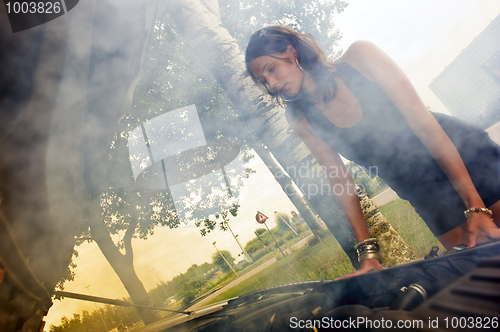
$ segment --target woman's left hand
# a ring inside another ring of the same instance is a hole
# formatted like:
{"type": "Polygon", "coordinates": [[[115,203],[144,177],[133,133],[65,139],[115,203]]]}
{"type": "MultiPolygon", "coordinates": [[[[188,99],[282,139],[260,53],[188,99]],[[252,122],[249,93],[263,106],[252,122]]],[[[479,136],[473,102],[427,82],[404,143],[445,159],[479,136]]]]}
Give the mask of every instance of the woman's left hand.
{"type": "Polygon", "coordinates": [[[474,247],[478,241],[483,242],[489,239],[500,239],[500,229],[496,225],[488,214],[480,212],[476,212],[474,213],[470,213],[467,219],[467,234],[468,238],[463,240],[467,240],[467,244],[469,248],[474,247]]]}

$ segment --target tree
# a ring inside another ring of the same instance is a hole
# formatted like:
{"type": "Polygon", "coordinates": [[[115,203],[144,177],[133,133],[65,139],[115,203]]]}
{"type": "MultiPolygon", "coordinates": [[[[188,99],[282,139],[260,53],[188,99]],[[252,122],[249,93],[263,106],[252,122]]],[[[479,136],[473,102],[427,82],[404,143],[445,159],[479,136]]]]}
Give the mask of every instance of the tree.
{"type": "MultiPolygon", "coordinates": [[[[336,41],[341,38],[341,34],[334,24],[335,13],[339,13],[343,11],[348,4],[343,1],[316,1],[294,0],[290,1],[280,0],[258,2],[249,0],[230,1],[232,0],[220,0],[220,17],[225,26],[231,33],[241,48],[245,48],[247,38],[258,28],[268,25],[289,25],[300,31],[304,31],[313,34],[316,39],[320,41],[329,56],[334,57],[339,54],[339,50],[335,49],[336,41]]],[[[203,2],[207,4],[208,0],[203,2]]]]}
{"type": "Polygon", "coordinates": [[[263,245],[261,241],[256,237],[246,243],[244,249],[251,255],[252,255],[257,251],[263,247],[263,245]]]}
{"type": "Polygon", "coordinates": [[[192,279],[182,285],[182,287],[178,294],[178,295],[182,297],[182,303],[185,305],[189,304],[192,301],[196,298],[199,291],[203,286],[204,284],[201,280],[197,279],[192,279]]]}
{"type": "MultiPolygon", "coordinates": [[[[272,102],[267,94],[256,86],[247,73],[240,45],[245,45],[250,35],[240,29],[255,30],[263,25],[257,24],[259,17],[265,17],[264,22],[279,23],[293,26],[298,30],[310,33],[323,44],[327,53],[334,56],[340,54],[341,50],[334,52],[335,40],[341,34],[333,29],[333,12],[341,12],[347,4],[341,0],[327,1],[294,1],[290,3],[283,1],[273,1],[254,3],[240,2],[232,8],[233,13],[224,17],[225,10],[229,10],[230,6],[222,7],[219,11],[219,3],[215,0],[173,0],[166,3],[167,10],[174,21],[188,48],[219,82],[239,113],[240,117],[268,148],[294,181],[336,238],[356,268],[360,266],[354,249],[355,239],[351,228],[330,187],[323,193],[325,172],[299,139],[292,133],[283,115],[283,109],[272,102]],[[243,14],[233,12],[240,10],[248,15],[241,21],[249,24],[236,24],[230,32],[227,28],[230,24],[226,22],[225,18],[237,17],[238,21],[243,14]],[[262,8],[251,14],[249,10],[268,5],[271,11],[267,12],[262,8]],[[300,170],[304,167],[307,171],[307,176],[301,175],[300,170]],[[288,166],[292,167],[293,175],[288,170],[288,166]],[[246,13],[244,8],[249,9],[246,13]]],[[[390,263],[401,263],[405,260],[401,260],[390,263]]],[[[308,225],[313,230],[316,225],[308,225]]],[[[309,218],[304,218],[307,223],[309,218]]]]}
{"type": "Polygon", "coordinates": [[[106,305],[90,313],[84,310],[81,314],[75,313],[74,312],[73,317],[69,318],[64,315],[61,319],[61,324],[56,326],[51,324],[49,328],[49,332],[85,332],[89,331],[96,332],[106,332],[113,328],[118,328],[119,331],[123,331],[132,326],[138,321],[138,316],[135,308],[131,307],[120,307],[110,305],[106,305]]]}
{"type": "MultiPolygon", "coordinates": [[[[215,125],[221,121],[231,122],[234,115],[227,103],[227,99],[219,85],[210,83],[214,81],[209,72],[177,49],[182,44],[175,36],[175,30],[167,29],[156,29],[151,50],[151,56],[161,59],[136,88],[131,111],[121,115],[122,119],[111,143],[106,168],[93,154],[91,158],[96,165],[89,170],[92,195],[88,203],[88,214],[79,236],[79,241],[95,241],[123,283],[135,304],[151,305],[151,301],[133,268],[133,255],[131,240],[135,237],[145,239],[154,232],[156,226],[178,227],[179,221],[172,197],[168,191],[136,190],[128,161],[127,138],[130,131],[144,122],[169,110],[191,103],[197,104],[202,119],[205,125],[203,129],[208,139],[212,141],[223,138],[227,140],[237,136],[228,134],[231,128],[236,132],[236,127],[215,125]],[[219,112],[224,106],[227,112],[219,112]],[[105,172],[100,171],[99,165],[106,170],[105,172]],[[191,70],[197,67],[201,70],[191,70]]],[[[228,205],[228,210],[224,211],[222,207],[217,207],[218,201],[202,199],[198,205],[190,205],[186,199],[185,212],[202,211],[201,204],[205,204],[204,208],[220,213],[230,211],[235,216],[238,206],[237,201],[228,205]]],[[[100,144],[107,141],[102,136],[109,135],[109,129],[100,136],[96,135],[88,145],[100,145],[101,156],[107,149],[100,144]]],[[[140,310],[145,322],[150,323],[159,317],[152,311],[140,310]]],[[[200,232],[204,234],[214,229],[217,222],[213,221],[201,228],[200,232]]],[[[243,159],[247,161],[252,157],[247,151],[243,151],[243,159]]],[[[92,112],[97,117],[110,112],[92,112]]],[[[233,187],[232,194],[237,198],[237,192],[233,187]]],[[[119,114],[107,114],[110,118],[119,114]]],[[[190,219],[196,221],[199,215],[190,219]]],[[[163,22],[158,23],[165,27],[163,22]]],[[[247,169],[247,174],[252,172],[247,169]]]]}
{"type": "Polygon", "coordinates": [[[234,263],[235,259],[228,250],[220,250],[218,251],[213,253],[212,256],[212,261],[213,265],[220,269],[223,273],[227,273],[231,271],[231,267],[235,268],[235,267],[234,263]],[[226,260],[228,261],[231,266],[230,268],[226,262],[226,260]]]}
{"type": "MultiPolygon", "coordinates": [[[[222,139],[231,141],[236,137],[230,130],[237,131],[237,127],[217,125],[221,122],[234,122],[234,115],[222,90],[208,71],[179,49],[182,43],[176,36],[176,31],[170,27],[169,23],[157,22],[163,28],[155,30],[151,48],[151,56],[158,60],[137,86],[130,111],[123,115],[112,142],[105,173],[95,182],[103,184],[99,197],[95,196],[91,204],[92,210],[87,220],[88,227],[81,232],[80,241],[94,240],[124,284],[134,303],[151,304],[146,291],[134,271],[131,241],[134,237],[145,239],[154,232],[156,226],[178,227],[180,222],[170,191],[132,189],[136,187],[130,166],[127,139],[131,131],[146,121],[173,109],[190,104],[196,104],[199,115],[204,125],[203,130],[207,139],[207,143],[222,139]],[[114,241],[111,236],[120,238],[114,241]]],[[[237,201],[227,206],[227,211],[215,197],[211,199],[201,199],[198,204],[191,204],[189,200],[185,200],[184,212],[191,215],[190,221],[197,222],[203,235],[213,230],[217,224],[214,216],[218,213],[229,213],[236,215],[238,207],[237,201]],[[204,214],[192,215],[196,211],[205,211],[204,214]],[[212,216],[206,213],[207,209],[213,212],[212,216]]],[[[242,150],[243,162],[249,161],[252,155],[246,150],[242,150]]],[[[237,183],[232,189],[233,197],[237,198],[238,194],[237,189],[242,183],[237,183]]],[[[199,190],[199,194],[206,198],[209,191],[199,190]]],[[[142,315],[151,316],[151,311],[142,311],[142,315]]],[[[240,182],[238,175],[231,178],[240,182]]],[[[246,174],[250,174],[252,170],[246,169],[246,174]]],[[[151,322],[157,318],[152,317],[151,322]]]]}
{"type": "MultiPolygon", "coordinates": [[[[355,241],[352,231],[332,193],[320,194],[318,189],[322,187],[323,175],[321,169],[302,142],[291,131],[283,115],[283,109],[274,103],[267,94],[256,86],[247,73],[242,52],[238,43],[225,26],[216,1],[182,0],[173,0],[165,3],[168,12],[175,23],[184,41],[191,53],[198,56],[198,61],[204,65],[221,85],[239,113],[241,119],[269,149],[281,165],[290,166],[295,170],[294,174],[287,172],[317,212],[327,224],[351,259],[352,264],[358,267],[357,256],[353,248],[355,241]],[[304,177],[296,171],[306,168],[309,175],[304,177]]],[[[321,40],[321,36],[333,36],[327,26],[331,24],[331,20],[334,10],[342,11],[346,4],[341,1],[326,2],[318,6],[319,2],[310,3],[302,2],[293,3],[288,8],[284,2],[270,2],[271,13],[277,13],[278,21],[288,23],[302,29],[302,25],[311,27],[310,32],[321,40]],[[323,10],[325,10],[325,20],[319,19],[323,10]],[[313,13],[319,9],[319,16],[313,13]],[[307,25],[308,20],[313,20],[307,25]]],[[[254,22],[259,15],[266,15],[266,11],[256,11],[242,21],[254,22]]],[[[239,39],[242,46],[247,43],[249,33],[239,39]]],[[[260,26],[250,25],[247,30],[255,30],[260,26]]],[[[267,16],[264,21],[273,22],[272,17],[267,16]]],[[[242,2],[243,6],[256,7],[242,2]]],[[[315,229],[315,224],[309,224],[310,228],[315,229]]],[[[239,17],[232,14],[226,17],[239,17]]],[[[248,26],[248,24],[236,24],[242,26],[248,26]]],[[[235,8],[241,8],[239,3],[235,8]]],[[[236,32],[241,31],[235,28],[236,32]]]]}
{"type": "Polygon", "coordinates": [[[265,233],[266,231],[266,229],[264,228],[257,228],[259,229],[255,230],[255,233],[259,235],[261,235],[265,233]]]}
{"type": "MultiPolygon", "coordinates": [[[[85,230],[80,238],[80,241],[95,241],[108,261],[123,283],[134,303],[152,306],[152,302],[143,285],[136,275],[133,264],[132,238],[136,237],[144,239],[153,234],[155,226],[166,226],[170,228],[176,228],[180,223],[172,197],[169,191],[136,190],[130,189],[133,185],[130,165],[126,157],[127,153],[125,135],[119,135],[113,143],[105,182],[109,189],[101,194],[99,203],[100,209],[94,210],[94,214],[88,220],[89,228],[85,230]],[[112,236],[119,236],[119,241],[113,241],[112,236]]],[[[238,203],[233,203],[229,210],[220,212],[225,207],[220,205],[219,196],[209,197],[210,190],[204,191],[198,193],[205,199],[200,199],[198,204],[191,204],[189,197],[181,197],[182,201],[186,202],[188,210],[197,212],[199,217],[201,212],[216,211],[226,219],[228,212],[235,216],[239,207],[238,203]]],[[[150,310],[138,309],[145,322],[151,322],[158,319],[157,313],[150,310]]],[[[205,223],[201,231],[202,235],[213,230],[216,224],[215,222],[205,223]]],[[[234,187],[232,191],[237,198],[238,192],[238,186],[234,187]]],[[[197,221],[196,217],[192,215],[192,221],[197,221]]]]}

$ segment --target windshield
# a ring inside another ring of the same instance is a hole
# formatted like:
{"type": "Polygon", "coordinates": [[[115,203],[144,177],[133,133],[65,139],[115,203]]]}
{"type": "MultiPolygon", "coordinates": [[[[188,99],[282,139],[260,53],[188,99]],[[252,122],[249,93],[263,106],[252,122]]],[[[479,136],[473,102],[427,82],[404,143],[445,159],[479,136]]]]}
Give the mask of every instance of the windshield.
{"type": "MultiPolygon", "coordinates": [[[[55,274],[39,278],[50,291],[58,291],[46,316],[44,331],[130,331],[174,317],[171,312],[189,312],[225,300],[272,287],[308,281],[334,280],[359,269],[355,236],[337,199],[336,187],[328,185],[327,170],[301,135],[294,132],[285,118],[285,108],[267,95],[267,91],[253,82],[246,71],[243,55],[253,32],[269,25],[285,25],[313,36],[331,60],[339,60],[356,40],[369,40],[391,57],[408,77],[428,110],[452,116],[484,129],[495,142],[500,142],[499,112],[500,46],[489,41],[491,31],[498,31],[500,4],[494,1],[377,1],[280,1],[268,2],[220,0],[191,2],[177,1],[113,1],[76,3],[48,24],[12,33],[5,15],[3,24],[15,49],[28,55],[7,64],[35,74],[26,79],[26,90],[2,84],[3,110],[28,110],[2,114],[8,124],[28,125],[14,128],[44,135],[11,135],[7,124],[1,142],[7,156],[25,153],[23,161],[29,161],[24,143],[43,142],[33,160],[43,163],[42,178],[33,183],[33,189],[43,193],[44,215],[50,226],[27,227],[39,214],[30,196],[9,196],[8,189],[2,192],[4,222],[17,239],[27,265],[33,264],[34,274],[57,265],[55,274]],[[491,79],[491,89],[481,88],[479,83],[461,69],[471,67],[491,79]],[[43,94],[55,96],[49,106],[29,102],[43,85],[43,94]],[[486,48],[480,66],[463,60],[486,48]],[[47,118],[37,121],[37,106],[53,110],[47,118]],[[60,33],[65,45],[49,44],[51,34],[60,33]],[[118,299],[144,307],[118,306],[109,302],[118,299]],[[14,137],[22,148],[14,152],[6,145],[14,137]],[[459,89],[462,84],[479,93],[471,96],[459,89]],[[48,75],[32,63],[47,63],[48,75]],[[50,240],[37,244],[37,234],[50,240]],[[68,293],[90,296],[84,301],[68,293]]],[[[408,200],[398,197],[399,191],[378,167],[367,167],[347,153],[339,152],[346,168],[337,168],[335,178],[347,171],[355,182],[371,237],[377,238],[383,265],[388,268],[447,250],[408,200]]],[[[3,161],[2,178],[15,174],[6,184],[23,184],[18,163],[3,161]]],[[[0,260],[0,285],[4,272],[9,275],[9,260],[0,260]]],[[[8,78],[16,76],[3,67],[8,78]]],[[[2,247],[2,258],[9,251],[2,247]]]]}

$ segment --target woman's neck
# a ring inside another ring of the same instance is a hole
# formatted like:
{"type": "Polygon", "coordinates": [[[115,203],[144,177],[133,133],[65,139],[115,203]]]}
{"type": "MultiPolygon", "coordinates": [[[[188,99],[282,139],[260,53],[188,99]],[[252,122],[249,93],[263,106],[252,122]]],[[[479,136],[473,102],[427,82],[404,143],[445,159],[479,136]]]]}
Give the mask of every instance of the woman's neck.
{"type": "Polygon", "coordinates": [[[302,93],[306,95],[310,101],[316,104],[321,102],[323,99],[323,97],[320,91],[317,87],[317,85],[313,78],[308,74],[305,74],[304,80],[303,81],[301,91],[302,89],[302,93]]]}

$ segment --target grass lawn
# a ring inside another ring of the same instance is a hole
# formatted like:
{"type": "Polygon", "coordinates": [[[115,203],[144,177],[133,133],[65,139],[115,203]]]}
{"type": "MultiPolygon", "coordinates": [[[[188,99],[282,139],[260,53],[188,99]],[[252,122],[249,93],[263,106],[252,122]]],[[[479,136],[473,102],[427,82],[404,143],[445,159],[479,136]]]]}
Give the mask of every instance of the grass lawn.
{"type": "Polygon", "coordinates": [[[408,244],[417,254],[419,258],[423,258],[427,254],[428,254],[433,246],[437,246],[440,248],[440,252],[444,251],[445,249],[435,237],[425,223],[416,212],[407,200],[398,199],[389,203],[379,207],[379,209],[389,222],[408,244]]]}
{"type": "MultiPolygon", "coordinates": [[[[316,280],[333,280],[354,270],[349,260],[334,237],[331,235],[315,245],[308,245],[280,259],[276,263],[252,277],[229,289],[212,300],[210,304],[257,290],[301,281],[316,280]]],[[[431,250],[432,246],[439,246],[441,251],[445,249],[434,236],[423,221],[407,201],[399,199],[378,208],[380,210],[396,230],[416,252],[419,257],[423,257],[431,250]]]]}
{"type": "Polygon", "coordinates": [[[331,236],[312,246],[307,245],[279,260],[274,264],[263,271],[233,287],[211,300],[210,303],[214,303],[226,299],[245,294],[256,290],[303,281],[316,280],[335,279],[354,270],[348,258],[343,252],[338,242],[331,236]]]}

